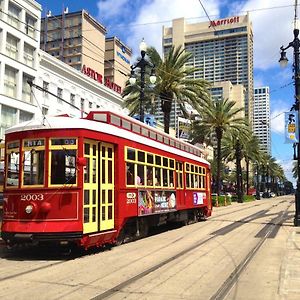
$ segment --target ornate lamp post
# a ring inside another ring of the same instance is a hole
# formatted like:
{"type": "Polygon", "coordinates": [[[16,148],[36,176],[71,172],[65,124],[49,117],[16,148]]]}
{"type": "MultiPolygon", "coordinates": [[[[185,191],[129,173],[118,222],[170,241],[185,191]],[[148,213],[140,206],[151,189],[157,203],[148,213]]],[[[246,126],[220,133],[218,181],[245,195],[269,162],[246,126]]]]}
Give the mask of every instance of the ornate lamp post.
{"type": "MultiPolygon", "coordinates": [[[[294,36],[294,40],[286,47],[281,46],[281,56],[279,62],[281,67],[286,67],[288,62],[285,51],[289,48],[293,48],[294,63],[293,66],[294,75],[295,93],[295,103],[293,107],[298,113],[298,123],[297,125],[299,130],[300,113],[299,108],[300,86],[299,58],[300,39],[298,38],[299,34],[299,29],[295,28],[293,31],[294,36]]],[[[299,137],[300,139],[299,132],[300,132],[298,129],[298,136],[297,138],[298,142],[296,146],[297,148],[296,156],[297,162],[297,189],[295,195],[295,207],[294,226],[300,226],[300,211],[299,213],[300,205],[300,181],[299,177],[300,171],[300,156],[299,137]]]]}
{"type": "Polygon", "coordinates": [[[156,81],[156,77],[155,74],[154,65],[147,60],[145,58],[147,47],[146,43],[145,43],[144,39],[143,39],[139,46],[141,53],[141,59],[135,65],[131,66],[131,76],[129,80],[130,84],[132,84],[132,85],[136,83],[136,78],[134,70],[137,68],[140,68],[141,79],[140,102],[140,121],[144,123],[144,104],[145,96],[144,92],[145,84],[145,75],[146,67],[148,66],[152,68],[151,73],[149,80],[153,85],[156,81]]]}

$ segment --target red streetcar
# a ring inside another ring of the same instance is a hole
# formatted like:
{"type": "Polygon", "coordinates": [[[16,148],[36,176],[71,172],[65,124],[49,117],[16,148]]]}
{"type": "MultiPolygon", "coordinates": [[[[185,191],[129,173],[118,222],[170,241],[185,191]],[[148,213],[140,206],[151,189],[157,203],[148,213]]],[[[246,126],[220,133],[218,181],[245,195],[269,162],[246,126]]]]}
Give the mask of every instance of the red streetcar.
{"type": "Polygon", "coordinates": [[[47,118],[42,123],[34,122],[15,126],[7,130],[5,146],[5,175],[2,238],[9,245],[30,242],[53,242],[63,244],[75,244],[85,248],[119,243],[130,237],[146,235],[149,227],[157,226],[170,222],[184,222],[195,221],[210,216],[212,208],[210,192],[210,165],[203,157],[200,149],[161,132],[130,117],[110,112],[89,112],[87,118],[79,119],[63,116],[47,118]]]}

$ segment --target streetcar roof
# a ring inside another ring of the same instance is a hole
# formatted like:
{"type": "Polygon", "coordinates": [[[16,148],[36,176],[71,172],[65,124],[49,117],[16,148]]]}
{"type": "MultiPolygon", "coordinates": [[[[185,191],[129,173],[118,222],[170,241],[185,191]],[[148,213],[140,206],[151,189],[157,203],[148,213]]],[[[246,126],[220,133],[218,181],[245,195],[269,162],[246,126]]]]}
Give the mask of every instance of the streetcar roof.
{"type": "MultiPolygon", "coordinates": [[[[53,116],[47,117],[42,120],[39,119],[21,123],[6,129],[5,133],[9,134],[17,132],[22,132],[35,130],[72,129],[83,129],[106,133],[115,136],[120,137],[159,149],[169,152],[194,160],[210,165],[208,161],[201,157],[194,154],[163,143],[125,129],[104,122],[94,121],[97,119],[87,119],[90,115],[85,118],[79,118],[64,116],[53,116]]],[[[143,126],[161,135],[166,135],[166,134],[144,123],[143,126]]],[[[137,121],[130,117],[124,115],[120,115],[129,120],[137,121]]],[[[176,138],[171,138],[174,140],[182,142],[182,141],[176,138]]],[[[187,143],[183,143],[190,146],[192,146],[187,143]]],[[[98,111],[93,113],[99,113],[98,111]]]]}

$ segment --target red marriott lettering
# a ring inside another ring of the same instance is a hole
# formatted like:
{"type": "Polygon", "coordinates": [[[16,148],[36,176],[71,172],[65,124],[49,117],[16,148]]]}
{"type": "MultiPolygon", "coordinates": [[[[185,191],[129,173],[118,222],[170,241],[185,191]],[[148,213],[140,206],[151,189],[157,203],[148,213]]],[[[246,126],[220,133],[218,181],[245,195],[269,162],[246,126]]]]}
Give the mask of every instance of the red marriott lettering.
{"type": "Polygon", "coordinates": [[[234,23],[238,23],[239,21],[239,17],[237,16],[238,17],[234,17],[226,19],[219,20],[215,21],[211,21],[209,27],[209,28],[213,26],[214,27],[222,25],[232,24],[234,23]]]}
{"type": "MultiPolygon", "coordinates": [[[[86,67],[86,65],[83,65],[81,72],[83,73],[96,81],[97,81],[102,84],[103,84],[103,76],[89,67],[86,67]]],[[[116,92],[120,94],[121,94],[121,87],[115,83],[114,83],[107,78],[106,77],[104,84],[106,86],[116,92]]]]}

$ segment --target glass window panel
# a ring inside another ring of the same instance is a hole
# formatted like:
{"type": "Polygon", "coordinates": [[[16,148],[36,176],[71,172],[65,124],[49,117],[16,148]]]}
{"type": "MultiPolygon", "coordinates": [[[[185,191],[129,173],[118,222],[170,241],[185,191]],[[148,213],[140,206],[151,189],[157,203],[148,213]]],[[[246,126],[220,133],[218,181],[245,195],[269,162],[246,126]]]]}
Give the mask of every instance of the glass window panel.
{"type": "Polygon", "coordinates": [[[147,186],[153,186],[153,176],[154,178],[153,172],[153,168],[154,167],[150,166],[145,167],[147,168],[147,186]]]}
{"type": "Polygon", "coordinates": [[[141,162],[145,162],[145,152],[139,151],[138,152],[138,161],[141,162]]]}
{"type": "Polygon", "coordinates": [[[106,202],[106,191],[104,190],[102,190],[102,199],[101,200],[102,204],[105,204],[106,202]]]}
{"type": "Polygon", "coordinates": [[[108,219],[111,220],[113,215],[112,212],[112,207],[110,204],[108,207],[108,219]]]}
{"type": "Polygon", "coordinates": [[[102,152],[101,150],[102,154],[102,158],[103,157],[107,156],[105,155],[106,151],[106,149],[103,145],[102,148],[102,152]]]}
{"type": "Polygon", "coordinates": [[[135,154],[135,150],[130,148],[127,148],[127,159],[130,160],[136,160],[135,154]]]}
{"type": "Polygon", "coordinates": [[[84,223],[89,223],[89,207],[85,207],[84,210],[84,223]]]}
{"type": "Polygon", "coordinates": [[[97,150],[97,146],[95,145],[93,145],[93,156],[96,156],[97,150]]]}
{"type": "Polygon", "coordinates": [[[186,174],[186,187],[189,188],[190,186],[190,181],[189,178],[190,180],[189,174],[186,174]]]}
{"type": "Polygon", "coordinates": [[[109,147],[107,148],[108,158],[112,158],[112,152],[113,154],[112,149],[112,148],[109,147]]]}
{"type": "Polygon", "coordinates": [[[163,166],[168,167],[168,158],[165,158],[164,156],[163,161],[163,166]]]}
{"type": "Polygon", "coordinates": [[[170,159],[170,168],[174,169],[175,163],[173,159],[170,159]]]}
{"type": "Polygon", "coordinates": [[[161,169],[156,167],[155,170],[155,185],[157,186],[161,186],[161,169]]]}
{"type": "Polygon", "coordinates": [[[170,180],[169,184],[171,184],[168,186],[173,187],[174,187],[174,171],[173,170],[169,170],[169,182],[170,180]]]}
{"type": "Polygon", "coordinates": [[[90,153],[90,144],[86,143],[84,145],[84,154],[89,155],[90,153]]]}
{"type": "Polygon", "coordinates": [[[18,150],[15,151],[8,154],[8,156],[7,161],[8,159],[7,178],[7,186],[18,186],[19,182],[19,155],[20,157],[18,150]]]}
{"type": "Polygon", "coordinates": [[[96,222],[96,207],[93,207],[92,210],[92,222],[96,222]]]}
{"type": "Polygon", "coordinates": [[[134,164],[132,163],[126,163],[126,173],[127,171],[126,180],[126,184],[129,185],[133,185],[134,183],[135,174],[134,173],[134,164]]]}
{"type": "Polygon", "coordinates": [[[102,175],[102,183],[106,183],[105,173],[105,169],[106,163],[105,165],[105,160],[102,160],[102,171],[101,169],[102,175]]]}
{"type": "Polygon", "coordinates": [[[153,154],[147,154],[147,163],[152,164],[153,164],[154,160],[153,158],[153,154]]]}
{"type": "Polygon", "coordinates": [[[105,217],[106,212],[106,208],[104,205],[102,208],[102,220],[103,220],[107,219],[105,217]]]}
{"type": "Polygon", "coordinates": [[[112,183],[112,170],[113,172],[112,167],[112,161],[110,160],[106,162],[108,162],[108,179],[107,183],[112,183]]]}
{"type": "Polygon", "coordinates": [[[166,187],[168,186],[168,170],[166,169],[162,169],[163,173],[163,186],[166,187]]]}
{"type": "Polygon", "coordinates": [[[108,190],[108,202],[109,204],[113,203],[112,190],[108,190]]]}
{"type": "Polygon", "coordinates": [[[76,150],[52,150],[51,153],[51,184],[72,184],[76,183],[76,150]]]}
{"type": "Polygon", "coordinates": [[[136,184],[139,185],[145,185],[145,166],[143,165],[137,165],[137,171],[136,184]]]}
{"type": "Polygon", "coordinates": [[[84,167],[84,181],[85,183],[89,183],[90,173],[89,171],[90,167],[90,159],[88,158],[86,158],[86,165],[84,167]]]}
{"type": "Polygon", "coordinates": [[[89,190],[84,190],[84,205],[89,205],[89,190]]]}
{"type": "Polygon", "coordinates": [[[92,173],[93,179],[93,183],[96,183],[97,182],[97,178],[96,169],[97,169],[96,162],[96,158],[94,158],[92,159],[93,165],[92,173]]]}
{"type": "Polygon", "coordinates": [[[155,164],[157,165],[161,165],[161,157],[159,156],[155,156],[155,164]]]}
{"type": "Polygon", "coordinates": [[[93,197],[92,201],[93,205],[96,205],[97,201],[97,195],[96,190],[93,190],[92,193],[93,193],[93,197]]]}
{"type": "Polygon", "coordinates": [[[44,172],[45,156],[45,152],[44,150],[40,151],[36,151],[33,149],[29,151],[25,151],[23,155],[23,185],[43,185],[44,183],[44,172]]]}

